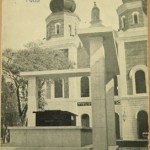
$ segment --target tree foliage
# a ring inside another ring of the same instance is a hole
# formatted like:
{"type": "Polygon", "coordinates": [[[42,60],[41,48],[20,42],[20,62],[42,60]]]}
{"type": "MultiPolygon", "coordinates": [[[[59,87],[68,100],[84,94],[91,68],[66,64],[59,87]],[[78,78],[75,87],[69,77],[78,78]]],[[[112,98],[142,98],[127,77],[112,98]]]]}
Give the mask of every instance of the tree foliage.
{"type": "MultiPolygon", "coordinates": [[[[12,83],[14,88],[13,92],[15,93],[17,104],[17,111],[18,111],[21,123],[24,125],[26,124],[26,115],[28,106],[27,99],[27,94],[28,96],[27,89],[27,82],[24,78],[19,75],[20,72],[25,71],[36,71],[53,70],[68,69],[73,67],[72,62],[70,62],[69,63],[67,50],[57,50],[43,49],[42,47],[42,43],[38,43],[30,42],[25,45],[26,49],[21,50],[17,51],[13,51],[12,49],[7,49],[3,51],[2,63],[3,69],[3,77],[8,80],[9,78],[11,85],[12,83]]],[[[40,106],[42,110],[43,109],[45,104],[46,104],[45,99],[44,101],[43,89],[42,87],[45,81],[43,81],[45,80],[41,81],[41,85],[39,93],[39,108],[40,106]]],[[[6,86],[2,86],[3,91],[9,90],[4,88],[6,86]]],[[[9,98],[5,99],[2,97],[5,102],[9,98]]],[[[6,84],[5,81],[4,84],[6,84]]]]}

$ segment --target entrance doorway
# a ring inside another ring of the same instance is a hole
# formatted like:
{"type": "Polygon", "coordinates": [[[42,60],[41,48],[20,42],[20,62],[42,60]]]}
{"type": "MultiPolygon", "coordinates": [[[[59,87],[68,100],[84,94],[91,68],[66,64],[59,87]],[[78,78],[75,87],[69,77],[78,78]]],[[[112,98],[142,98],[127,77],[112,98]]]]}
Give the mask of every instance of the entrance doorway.
{"type": "Polygon", "coordinates": [[[83,114],[81,118],[82,127],[89,127],[90,126],[89,115],[87,114],[83,114]]]}

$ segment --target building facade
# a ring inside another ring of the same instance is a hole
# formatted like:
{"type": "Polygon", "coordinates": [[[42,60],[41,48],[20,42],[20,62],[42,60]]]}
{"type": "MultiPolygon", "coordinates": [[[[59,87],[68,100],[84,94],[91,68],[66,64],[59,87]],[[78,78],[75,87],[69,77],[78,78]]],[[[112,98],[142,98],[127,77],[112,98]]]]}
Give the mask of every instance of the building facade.
{"type": "MultiPolygon", "coordinates": [[[[114,87],[114,95],[113,104],[115,108],[116,138],[123,140],[138,140],[147,138],[148,128],[148,91],[147,48],[147,18],[145,1],[139,0],[124,0],[121,6],[117,10],[119,21],[119,32],[114,31],[110,28],[103,25],[99,15],[99,9],[95,3],[91,13],[91,26],[87,29],[79,29],[79,24],[80,20],[79,16],[74,13],[76,5],[74,1],[67,1],[62,5],[57,3],[53,0],[50,3],[50,8],[52,12],[46,19],[46,40],[42,47],[51,50],[60,50],[64,51],[73,65],[74,70],[58,70],[49,72],[50,77],[46,77],[46,84],[44,85],[45,93],[45,97],[48,104],[45,106],[45,110],[60,110],[70,112],[76,115],[76,126],[91,127],[93,126],[92,121],[92,102],[91,91],[94,95],[94,88],[91,84],[91,77],[90,73],[92,69],[93,62],[99,59],[99,55],[103,55],[101,53],[97,52],[95,56],[91,57],[88,47],[92,47],[101,46],[99,41],[103,41],[103,45],[106,52],[106,60],[110,60],[113,62],[113,66],[106,61],[106,66],[107,78],[103,81],[106,85],[105,90],[109,92],[109,87],[114,87]],[[104,39],[97,38],[90,38],[90,34],[98,37],[99,31],[104,38],[104,39]],[[114,54],[111,52],[113,48],[118,60],[112,59],[114,54]],[[86,36],[90,39],[90,44],[87,41],[86,36]],[[113,80],[108,80],[112,77],[113,75],[113,80]],[[111,35],[107,33],[111,31],[111,35]],[[113,71],[112,68],[116,68],[113,71]],[[119,69],[119,72],[115,70],[119,69]],[[119,63],[119,68],[117,66],[119,63]]],[[[28,113],[31,114],[35,111],[39,111],[33,101],[30,101],[28,113]]],[[[34,125],[35,116],[30,116],[28,119],[28,125],[30,126],[34,125]]],[[[33,97],[33,100],[38,101],[32,94],[32,93],[36,93],[36,88],[32,86],[28,90],[33,92],[28,96],[33,97]]],[[[23,76],[30,76],[35,73],[22,73],[23,76]]],[[[35,85],[36,80],[32,79],[30,83],[31,85],[35,85]]],[[[44,76],[47,72],[41,74],[38,72],[34,75],[44,76]]],[[[98,82],[95,86],[95,91],[98,90],[98,82]]],[[[101,71],[101,67],[96,69],[101,71]]]]}
{"type": "Polygon", "coordinates": [[[148,49],[147,44],[147,17],[145,1],[135,0],[130,1],[126,0],[123,0],[123,4],[117,9],[117,11],[119,18],[119,28],[117,40],[118,50],[118,54],[120,70],[120,74],[118,77],[118,97],[114,97],[120,101],[119,105],[115,105],[116,114],[120,119],[120,138],[133,140],[138,139],[144,139],[148,131],[148,82],[147,53],[148,49]]]}

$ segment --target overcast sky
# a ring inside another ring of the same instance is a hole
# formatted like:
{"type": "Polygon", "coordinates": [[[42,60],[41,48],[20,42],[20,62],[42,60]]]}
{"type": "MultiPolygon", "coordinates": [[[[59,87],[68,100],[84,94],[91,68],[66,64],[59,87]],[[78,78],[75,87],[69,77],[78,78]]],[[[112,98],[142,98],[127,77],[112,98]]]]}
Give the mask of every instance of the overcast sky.
{"type": "MultiPolygon", "coordinates": [[[[23,48],[24,44],[28,43],[26,42],[41,40],[46,36],[46,28],[45,19],[51,12],[49,8],[49,4],[50,0],[40,0],[40,2],[28,2],[31,0],[2,0],[3,4],[3,27],[2,31],[3,31],[2,37],[3,41],[2,44],[2,48],[7,48],[18,49],[23,48]]],[[[115,29],[117,30],[118,28],[118,17],[116,11],[118,7],[122,2],[121,0],[79,0],[75,0],[77,6],[76,9],[75,13],[80,16],[81,21],[80,26],[81,28],[88,27],[89,25],[91,14],[91,9],[93,8],[94,2],[95,1],[97,2],[97,5],[100,9],[100,15],[104,25],[107,26],[111,26],[115,29]]]]}

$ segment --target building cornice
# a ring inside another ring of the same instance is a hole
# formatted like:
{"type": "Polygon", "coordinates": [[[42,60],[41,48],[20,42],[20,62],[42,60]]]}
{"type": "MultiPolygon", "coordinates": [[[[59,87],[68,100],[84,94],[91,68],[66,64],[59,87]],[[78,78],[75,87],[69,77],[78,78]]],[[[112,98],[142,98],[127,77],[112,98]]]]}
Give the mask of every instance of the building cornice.
{"type": "Polygon", "coordinates": [[[120,97],[118,98],[121,100],[139,100],[143,99],[147,100],[148,98],[148,94],[147,93],[145,94],[141,94],[131,95],[120,97]]]}
{"type": "Polygon", "coordinates": [[[21,76],[26,77],[34,76],[34,77],[49,76],[64,75],[66,74],[75,76],[79,74],[79,75],[84,74],[90,75],[91,70],[89,69],[91,68],[85,68],[83,69],[73,69],[59,70],[55,70],[41,71],[37,71],[23,72],[20,73],[21,76]]]}
{"type": "Polygon", "coordinates": [[[126,42],[133,41],[139,41],[148,40],[148,34],[147,27],[143,27],[141,28],[136,28],[130,29],[126,31],[119,31],[118,33],[118,37],[117,41],[122,41],[126,42]]]}

